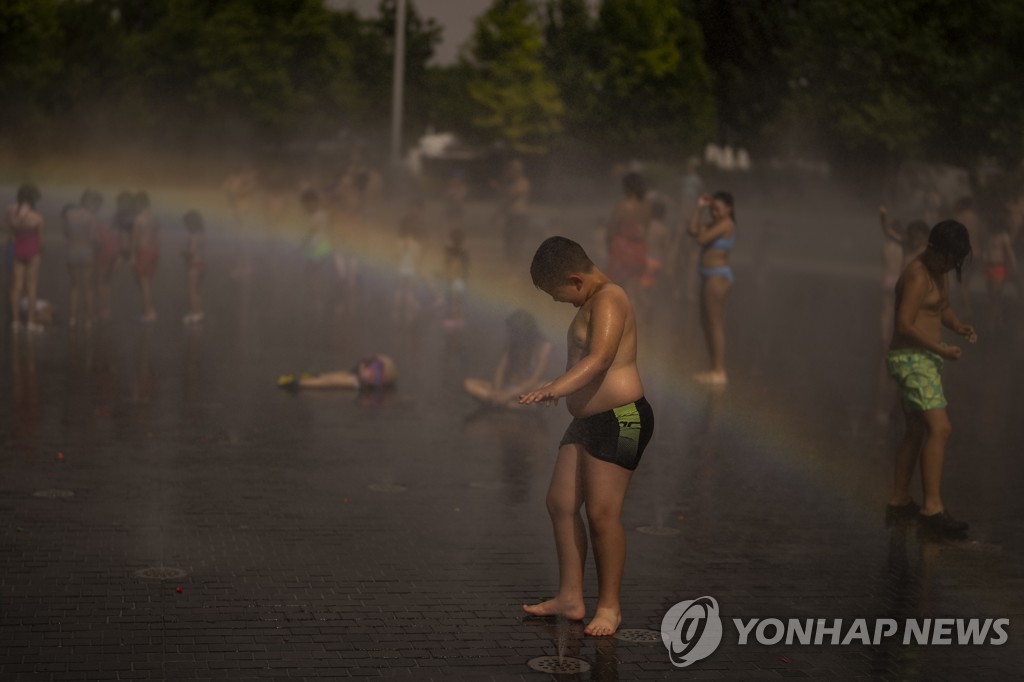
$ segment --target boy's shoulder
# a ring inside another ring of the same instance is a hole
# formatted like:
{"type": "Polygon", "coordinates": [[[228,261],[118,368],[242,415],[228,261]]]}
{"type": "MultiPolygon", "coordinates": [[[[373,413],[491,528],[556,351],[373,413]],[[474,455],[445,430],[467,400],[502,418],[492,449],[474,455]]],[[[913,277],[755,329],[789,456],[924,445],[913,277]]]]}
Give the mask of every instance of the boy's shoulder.
{"type": "Polygon", "coordinates": [[[631,306],[630,300],[624,289],[619,285],[610,281],[604,284],[593,294],[588,302],[592,305],[599,303],[608,303],[614,305],[620,305],[631,306]]]}

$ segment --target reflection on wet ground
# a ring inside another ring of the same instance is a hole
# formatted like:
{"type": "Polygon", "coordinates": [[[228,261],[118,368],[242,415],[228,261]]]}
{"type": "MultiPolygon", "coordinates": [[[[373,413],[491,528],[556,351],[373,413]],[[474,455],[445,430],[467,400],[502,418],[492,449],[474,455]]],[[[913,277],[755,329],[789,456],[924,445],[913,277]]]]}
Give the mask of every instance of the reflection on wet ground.
{"type": "MultiPolygon", "coordinates": [[[[156,282],[161,321],[148,327],[132,320],[137,297],[127,271],[115,275],[115,319],[90,330],[56,327],[41,335],[1,334],[0,480],[0,679],[39,679],[108,670],[122,678],[258,677],[277,671],[296,677],[398,674],[416,679],[543,679],[526,662],[541,655],[580,658],[590,665],[577,679],[610,680],[681,676],[662,645],[586,638],[577,623],[522,620],[519,604],[552,595],[557,570],[544,501],[556,444],[569,419],[564,409],[482,410],[460,391],[464,376],[489,376],[500,351],[503,317],[515,304],[539,311],[562,358],[564,329],[571,315],[528,286],[480,284],[464,330],[447,333],[430,307],[414,324],[397,326],[387,313],[393,285],[387,271],[368,266],[354,311],[309,300],[296,256],[281,248],[246,281],[210,271],[204,325],[183,329],[184,288],[171,264],[156,282]],[[273,385],[279,373],[343,369],[372,351],[395,356],[402,374],[396,392],[287,394],[273,385]],[[148,581],[134,573],[145,568],[180,569],[184,576],[148,581]]],[[[973,526],[969,542],[922,544],[911,527],[884,528],[882,520],[901,417],[879,369],[875,281],[827,272],[739,268],[728,320],[731,385],[725,390],[702,390],[688,378],[706,362],[692,302],[668,298],[643,336],[641,367],[658,420],[657,433],[636,475],[624,515],[629,537],[622,627],[657,630],[671,605],[706,594],[716,597],[727,625],[721,648],[684,674],[729,679],[766,676],[985,679],[1019,675],[1024,650],[1014,630],[1024,611],[1024,469],[1017,460],[1023,446],[1020,326],[982,342],[945,370],[954,432],[946,467],[946,503],[973,526]],[[1004,646],[738,645],[731,618],[783,618],[1011,618],[1010,640],[1004,646]],[[757,275],[757,289],[743,287],[744,275],[757,275]],[[640,526],[676,532],[639,533],[640,526]]],[[[61,272],[49,270],[43,291],[62,291],[61,272]]],[[[591,568],[587,587],[592,609],[595,586],[591,568]]]]}

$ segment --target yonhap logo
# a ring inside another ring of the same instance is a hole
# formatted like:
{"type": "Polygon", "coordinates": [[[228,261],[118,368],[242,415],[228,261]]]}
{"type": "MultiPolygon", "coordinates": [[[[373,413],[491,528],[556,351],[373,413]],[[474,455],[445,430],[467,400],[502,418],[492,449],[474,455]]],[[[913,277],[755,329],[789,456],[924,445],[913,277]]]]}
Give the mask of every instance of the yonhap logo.
{"type": "MultiPolygon", "coordinates": [[[[905,619],[901,622],[891,618],[857,619],[827,618],[731,618],[738,635],[737,646],[757,645],[772,646],[783,643],[787,646],[855,645],[878,646],[886,642],[904,646],[1002,646],[1009,641],[1010,618],[949,618],[905,619]]],[[[701,597],[677,603],[667,611],[662,621],[661,634],[673,666],[683,668],[708,657],[718,649],[723,637],[723,623],[719,614],[719,604],[712,596],[701,597]]]]}
{"type": "Polygon", "coordinates": [[[687,667],[697,661],[704,659],[716,650],[722,640],[722,623],[719,615],[718,604],[714,597],[704,596],[696,599],[680,602],[671,607],[663,618],[661,630],[663,642],[668,650],[671,662],[678,667],[687,667]]]}

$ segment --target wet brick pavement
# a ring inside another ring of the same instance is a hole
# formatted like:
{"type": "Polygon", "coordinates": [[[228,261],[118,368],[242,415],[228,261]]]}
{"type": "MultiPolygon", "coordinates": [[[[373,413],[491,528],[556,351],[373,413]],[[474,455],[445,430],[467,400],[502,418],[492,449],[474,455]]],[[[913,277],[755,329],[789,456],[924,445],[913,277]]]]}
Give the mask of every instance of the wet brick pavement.
{"type": "MultiPolygon", "coordinates": [[[[210,273],[208,319],[201,330],[185,330],[176,322],[184,306],[176,262],[164,265],[157,283],[162,320],[150,328],[130,321],[136,295],[126,272],[118,275],[118,317],[88,335],[58,327],[37,338],[3,333],[0,387],[0,680],[399,678],[413,680],[881,679],[890,680],[1019,679],[1024,668],[1024,551],[1020,336],[986,339],[946,372],[954,431],[946,473],[946,502],[955,513],[973,522],[970,542],[922,544],[911,529],[885,530],[881,519],[900,420],[878,424],[893,405],[880,380],[874,279],[741,262],[729,317],[731,386],[710,394],[687,379],[705,361],[691,304],[678,300],[646,335],[641,366],[657,416],[657,433],[633,482],[624,514],[630,548],[623,588],[624,628],[657,630],[671,605],[706,594],[717,598],[725,624],[721,647],[685,670],[674,668],[663,645],[584,637],[578,623],[523,619],[519,604],[552,595],[558,575],[543,500],[557,441],[569,418],[563,409],[480,413],[459,390],[463,376],[488,376],[498,353],[502,317],[517,303],[542,313],[561,357],[570,311],[534,291],[479,280],[465,333],[445,335],[435,313],[399,330],[386,312],[392,285],[384,272],[368,269],[358,316],[318,313],[297,285],[299,266],[282,247],[259,264],[249,285],[227,278],[228,244],[219,241],[213,250],[224,270],[210,273]],[[732,618],[929,618],[1010,618],[1004,645],[739,645],[732,618]],[[393,353],[403,371],[399,389],[391,395],[285,394],[272,384],[280,372],[341,367],[372,350],[393,353]],[[540,656],[575,657],[590,664],[588,673],[556,676],[531,670],[526,662],[540,656]],[[136,573],[147,568],[181,569],[182,577],[145,578],[136,573]],[[676,534],[644,534],[646,526],[672,528],[676,534]]],[[[43,293],[63,291],[63,270],[49,264],[43,293]]],[[[593,608],[596,584],[588,566],[588,605],[593,608]]]]}

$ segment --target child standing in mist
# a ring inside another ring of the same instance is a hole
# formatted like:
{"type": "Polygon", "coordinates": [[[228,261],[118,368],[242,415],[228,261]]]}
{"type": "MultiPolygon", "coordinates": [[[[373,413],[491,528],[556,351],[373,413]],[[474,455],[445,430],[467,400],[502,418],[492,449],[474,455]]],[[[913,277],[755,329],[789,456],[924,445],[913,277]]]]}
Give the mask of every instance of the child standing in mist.
{"type": "Polygon", "coordinates": [[[160,227],[150,208],[150,201],[146,192],[138,192],[133,200],[137,211],[133,222],[131,242],[133,265],[142,296],[143,312],[140,321],[144,323],[154,323],[157,317],[152,295],[152,282],[159,258],[159,235],[160,227]]]}
{"type": "Polygon", "coordinates": [[[89,207],[93,214],[94,226],[94,240],[95,257],[94,280],[91,284],[95,291],[94,296],[99,317],[102,321],[111,317],[111,284],[113,273],[120,259],[121,253],[121,244],[119,235],[111,225],[101,217],[99,212],[103,202],[103,196],[98,192],[90,190],[89,207]]]}
{"type": "Polygon", "coordinates": [[[95,262],[94,244],[97,240],[95,210],[98,206],[91,190],[85,190],[79,204],[66,206],[62,213],[63,229],[66,241],[66,251],[67,265],[70,281],[68,317],[68,326],[72,328],[76,326],[78,313],[82,312],[83,325],[91,327],[94,317],[94,289],[92,285],[95,262]]]}
{"type": "Polygon", "coordinates": [[[414,320],[420,308],[418,297],[420,261],[423,253],[423,244],[421,240],[422,222],[422,201],[415,199],[410,201],[405,215],[400,222],[397,255],[398,286],[395,294],[393,315],[396,322],[408,323],[414,320]]]}
{"type": "Polygon", "coordinates": [[[968,230],[958,221],[945,220],[932,227],[926,249],[906,267],[895,287],[895,329],[887,358],[888,371],[899,384],[906,421],[906,432],[896,454],[893,492],[886,510],[886,524],[910,520],[917,516],[919,532],[934,538],[960,538],[966,535],[968,524],[955,519],[945,510],[941,497],[941,481],[946,447],[951,431],[940,374],[944,360],[959,360],[962,352],[960,347],[946,344],[940,339],[943,326],[973,344],[978,340],[974,328],[961,322],[949,305],[949,270],[955,270],[959,282],[963,265],[972,252],[968,230]],[[920,506],[911,498],[910,483],[919,460],[924,500],[920,506]]]}
{"type": "Polygon", "coordinates": [[[467,283],[469,268],[469,255],[464,246],[465,232],[460,228],[453,228],[449,236],[449,242],[444,248],[444,255],[443,272],[445,288],[445,301],[447,310],[444,322],[444,326],[449,329],[460,328],[464,325],[464,306],[467,288],[467,283]]]}
{"type": "Polygon", "coordinates": [[[1017,260],[1009,230],[1005,227],[991,231],[985,242],[984,257],[986,286],[989,302],[989,312],[990,328],[994,331],[1000,331],[1004,324],[1004,288],[1007,281],[1015,281],[1018,268],[1017,260]]]}
{"type": "Polygon", "coordinates": [[[24,185],[18,189],[16,202],[7,209],[6,222],[9,233],[8,241],[12,244],[10,306],[13,330],[21,329],[20,316],[20,303],[24,294],[27,298],[25,330],[35,333],[43,331],[43,327],[36,318],[37,312],[38,283],[42,253],[45,246],[45,234],[43,217],[36,209],[36,205],[41,198],[41,192],[33,185],[24,185]]]}
{"type": "Polygon", "coordinates": [[[187,282],[190,311],[183,318],[184,324],[197,324],[203,321],[204,315],[200,289],[205,273],[205,251],[204,220],[199,212],[191,210],[183,216],[183,222],[188,235],[186,250],[183,254],[187,272],[187,282]]]}
{"type": "Polygon", "coordinates": [[[725,353],[726,343],[724,325],[725,301],[735,279],[728,260],[736,242],[736,224],[733,195],[729,192],[719,191],[712,195],[702,195],[693,210],[687,232],[696,242],[700,250],[698,274],[701,282],[700,305],[700,318],[711,361],[711,371],[694,374],[696,381],[711,385],[724,386],[727,382],[725,363],[725,353]],[[702,216],[705,209],[709,212],[710,222],[702,223],[702,216]]]}

